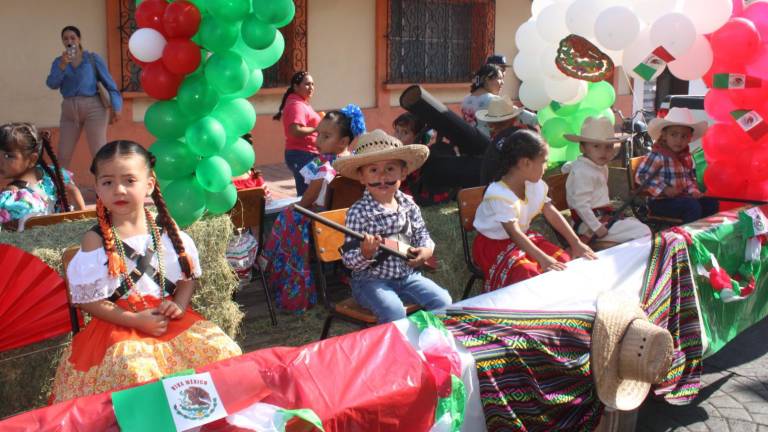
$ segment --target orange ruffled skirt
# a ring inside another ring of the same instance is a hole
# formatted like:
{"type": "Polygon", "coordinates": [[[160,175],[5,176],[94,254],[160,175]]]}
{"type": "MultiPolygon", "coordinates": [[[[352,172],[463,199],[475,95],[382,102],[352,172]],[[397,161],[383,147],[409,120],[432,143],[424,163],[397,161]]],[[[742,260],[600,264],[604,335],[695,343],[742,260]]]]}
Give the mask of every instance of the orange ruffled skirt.
{"type": "MultiPolygon", "coordinates": [[[[70,345],[65,349],[58,366],[50,398],[52,403],[118,389],[159,378],[180,371],[201,366],[242,354],[240,347],[218,327],[191,309],[187,310],[182,318],[169,321],[166,333],[159,337],[150,336],[135,329],[120,326],[94,317],[82,331],[75,335],[70,345]]],[[[161,304],[159,299],[147,298],[147,307],[153,308],[161,304]]],[[[128,301],[120,299],[116,302],[118,306],[128,310],[128,301]]]]}

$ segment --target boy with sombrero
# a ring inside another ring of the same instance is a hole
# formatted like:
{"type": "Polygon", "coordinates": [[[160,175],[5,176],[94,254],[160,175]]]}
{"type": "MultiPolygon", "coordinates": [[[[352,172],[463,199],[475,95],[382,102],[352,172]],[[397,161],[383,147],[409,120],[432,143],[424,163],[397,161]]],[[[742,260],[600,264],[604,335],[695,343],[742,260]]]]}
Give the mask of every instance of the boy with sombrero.
{"type": "Polygon", "coordinates": [[[718,201],[704,197],[698,186],[694,164],[689,148],[690,142],[702,137],[708,128],[707,121],[696,121],[691,111],[686,108],[672,108],[664,118],[655,118],[648,124],[648,133],[654,141],[653,148],[636,172],[635,181],[639,184],[647,184],[644,190],[651,195],[648,205],[653,215],[681,219],[685,224],[716,213],[718,209],[718,201]]]}
{"type": "Polygon", "coordinates": [[[574,142],[579,142],[582,155],[573,162],[565,165],[561,171],[568,174],[566,182],[566,198],[575,224],[574,229],[580,236],[589,237],[594,236],[606,247],[652,234],[650,229],[640,221],[631,217],[619,219],[609,226],[609,221],[614,220],[614,210],[610,202],[608,183],[609,171],[607,164],[616,156],[621,142],[627,139],[628,135],[615,135],[610,120],[603,118],[589,117],[584,122],[579,135],[565,134],[565,138],[574,142]]]}
{"type": "Polygon", "coordinates": [[[347,236],[343,248],[342,261],[352,272],[351,285],[353,297],[362,306],[372,311],[381,324],[406,317],[404,301],[418,304],[429,310],[445,308],[452,303],[450,294],[431,280],[424,277],[417,269],[432,256],[434,245],[418,207],[412,199],[399,190],[400,184],[410,172],[422,166],[429,154],[428,146],[421,145],[404,145],[397,139],[378,129],[360,137],[352,155],[337,159],[333,164],[334,169],[343,176],[360,181],[366,189],[362,198],[349,208],[345,223],[348,228],[365,234],[364,240],[360,241],[347,236]],[[413,257],[407,261],[400,258],[382,253],[379,248],[386,237],[410,245],[409,252],[413,257]]]}

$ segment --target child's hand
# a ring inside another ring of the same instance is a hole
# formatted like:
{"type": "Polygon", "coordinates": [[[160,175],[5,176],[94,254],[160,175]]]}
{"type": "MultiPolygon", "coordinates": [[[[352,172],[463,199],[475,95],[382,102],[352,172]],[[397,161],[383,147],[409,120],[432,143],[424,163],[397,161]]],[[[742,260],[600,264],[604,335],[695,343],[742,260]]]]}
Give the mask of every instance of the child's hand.
{"type": "Polygon", "coordinates": [[[537,260],[543,272],[546,272],[552,270],[557,271],[561,271],[566,269],[566,264],[556,260],[552,257],[548,255],[544,255],[541,260],[537,260]]]}
{"type": "Polygon", "coordinates": [[[183,316],[185,311],[174,301],[169,301],[165,300],[158,308],[158,312],[164,316],[170,319],[179,319],[183,316]]]}
{"type": "Polygon", "coordinates": [[[701,191],[697,190],[693,190],[690,194],[692,198],[700,198],[704,195],[701,191]]]}
{"type": "Polygon", "coordinates": [[[574,258],[578,258],[581,257],[585,258],[589,260],[594,260],[598,259],[598,258],[594,251],[587,245],[580,241],[579,242],[571,246],[571,253],[574,258]]]}
{"type": "Polygon", "coordinates": [[[160,313],[159,313],[157,309],[147,309],[136,313],[137,324],[136,328],[140,331],[156,337],[162,336],[167,330],[168,318],[160,313]]]}
{"type": "Polygon", "coordinates": [[[682,193],[682,189],[678,186],[668,186],[663,189],[662,194],[667,197],[672,198],[677,196],[681,194],[682,193]]]}
{"type": "Polygon", "coordinates": [[[16,193],[17,193],[19,189],[17,186],[13,185],[8,185],[2,190],[7,191],[9,191],[15,194],[16,193]]]}
{"type": "Polygon", "coordinates": [[[422,266],[428,259],[432,257],[433,253],[431,249],[424,247],[420,247],[416,248],[411,246],[408,251],[409,253],[414,255],[414,258],[410,259],[407,263],[410,267],[415,268],[422,266]]]}
{"type": "Polygon", "coordinates": [[[378,249],[379,245],[383,243],[383,239],[380,235],[376,235],[364,234],[364,238],[361,244],[361,252],[364,258],[371,260],[378,249]]]}
{"type": "Polygon", "coordinates": [[[606,225],[601,225],[594,233],[598,238],[602,238],[606,236],[608,233],[608,229],[604,226],[606,225]]]}

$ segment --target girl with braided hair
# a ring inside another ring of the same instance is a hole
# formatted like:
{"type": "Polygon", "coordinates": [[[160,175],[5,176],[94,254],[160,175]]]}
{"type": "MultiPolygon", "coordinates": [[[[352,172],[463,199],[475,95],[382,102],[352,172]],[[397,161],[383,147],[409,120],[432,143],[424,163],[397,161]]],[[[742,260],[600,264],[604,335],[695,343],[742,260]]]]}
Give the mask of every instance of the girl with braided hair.
{"type": "Polygon", "coordinates": [[[55,402],[102,392],[158,378],[182,370],[193,368],[241,354],[238,345],[220,329],[190,308],[190,302],[201,272],[197,249],[191,238],[181,231],[170,216],[153,172],[154,157],[137,143],[129,141],[113,141],[101,148],[94,157],[91,169],[96,178],[98,224],[84,235],[80,248],[67,269],[67,278],[71,301],[93,317],[87,326],[75,336],[61,358],[52,389],[51,400],[55,402]],[[144,206],[147,197],[151,198],[157,208],[157,219],[144,206]]]}
{"type": "Polygon", "coordinates": [[[57,158],[51,147],[49,132],[39,132],[35,126],[29,123],[11,123],[0,126],[0,177],[11,181],[0,191],[0,223],[20,220],[31,215],[70,211],[70,202],[79,210],[84,208],[85,204],[79,190],[73,181],[71,173],[60,168],[57,158]],[[47,154],[53,166],[47,164],[44,157],[47,154]]]}

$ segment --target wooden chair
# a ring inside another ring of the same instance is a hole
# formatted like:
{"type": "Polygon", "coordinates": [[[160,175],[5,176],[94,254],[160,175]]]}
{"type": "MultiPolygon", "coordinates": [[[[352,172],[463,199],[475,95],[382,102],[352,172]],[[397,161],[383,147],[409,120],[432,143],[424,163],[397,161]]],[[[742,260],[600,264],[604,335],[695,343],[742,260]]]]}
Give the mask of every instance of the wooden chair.
{"type": "Polygon", "coordinates": [[[462,300],[468,297],[474,284],[475,280],[484,280],[484,275],[481,269],[474,263],[471,250],[469,243],[468,233],[475,230],[473,224],[477,209],[483,198],[485,187],[479,186],[458,191],[457,200],[459,212],[459,222],[464,256],[467,267],[470,273],[470,277],[466,285],[462,296],[462,300]]]}
{"type": "Polygon", "coordinates": [[[263,288],[272,325],[277,326],[276,312],[271,297],[265,274],[258,262],[263,252],[265,233],[264,234],[265,196],[265,192],[263,188],[251,188],[238,191],[238,196],[236,204],[230,212],[230,217],[233,224],[237,230],[248,229],[255,226],[257,230],[256,236],[258,241],[258,245],[256,259],[251,271],[251,282],[257,276],[259,277],[263,288]]]}
{"type": "Polygon", "coordinates": [[[326,201],[327,203],[326,207],[330,210],[348,208],[362,197],[365,189],[363,185],[359,181],[340,176],[336,176],[328,185],[326,201]]]}
{"type": "MultiPolygon", "coordinates": [[[[82,321],[82,315],[79,309],[72,304],[71,298],[71,294],[68,287],[68,282],[67,285],[67,298],[69,306],[69,312],[72,331],[73,335],[79,332],[80,328],[80,324],[82,321]]],[[[64,279],[66,281],[67,269],[71,261],[80,248],[79,246],[71,246],[62,253],[62,264],[64,279]]]]}
{"type": "MultiPolygon", "coordinates": [[[[329,300],[326,275],[323,268],[324,264],[341,263],[341,253],[340,249],[344,242],[345,238],[344,234],[316,221],[312,221],[312,233],[316,255],[317,283],[318,290],[329,313],[325,321],[320,338],[325,339],[328,335],[333,319],[336,318],[363,327],[373,326],[378,322],[376,316],[368,310],[362,307],[351,297],[335,303],[329,300]]],[[[320,215],[340,224],[344,225],[348,208],[324,211],[320,215]]],[[[409,303],[406,307],[406,314],[410,314],[419,310],[420,306],[409,303]]]]}
{"type": "Polygon", "coordinates": [[[47,226],[65,222],[96,218],[97,214],[95,209],[89,209],[45,215],[37,215],[28,217],[21,220],[5,224],[6,228],[22,232],[26,229],[41,226],[47,226]]]}
{"type": "Polygon", "coordinates": [[[566,196],[566,182],[568,175],[567,173],[562,173],[549,176],[543,179],[547,184],[549,188],[548,194],[553,205],[561,212],[569,209],[566,196]]]}
{"type": "MultiPolygon", "coordinates": [[[[634,216],[648,225],[658,228],[665,228],[671,226],[680,225],[684,222],[682,219],[665,217],[652,215],[650,210],[647,206],[646,202],[650,195],[646,192],[641,192],[637,195],[642,203],[638,205],[632,204],[630,207],[634,216]]],[[[637,192],[639,186],[635,180],[635,174],[647,156],[638,156],[630,159],[627,169],[630,196],[634,196],[637,192]]]]}

